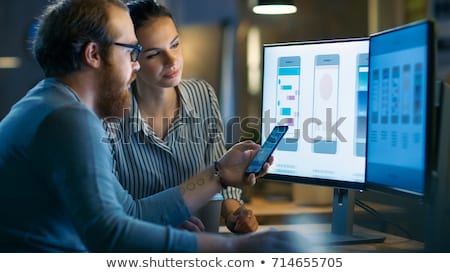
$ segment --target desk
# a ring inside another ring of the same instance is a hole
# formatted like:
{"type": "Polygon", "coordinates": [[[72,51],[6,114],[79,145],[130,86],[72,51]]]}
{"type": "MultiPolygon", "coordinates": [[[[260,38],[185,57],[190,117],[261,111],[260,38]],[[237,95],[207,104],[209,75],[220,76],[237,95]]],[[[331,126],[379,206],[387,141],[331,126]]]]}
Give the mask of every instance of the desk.
{"type": "MultiPolygon", "coordinates": [[[[329,234],[331,230],[331,226],[330,222],[332,210],[332,206],[299,206],[292,202],[288,201],[268,201],[263,198],[255,197],[246,206],[254,212],[260,224],[259,232],[272,228],[280,230],[294,230],[306,235],[313,233],[315,237],[323,234],[329,234]]],[[[359,234],[359,233],[385,237],[384,242],[380,243],[347,244],[343,245],[322,246],[317,249],[318,252],[424,252],[424,243],[399,236],[381,232],[360,226],[354,224],[353,229],[353,233],[359,234]]],[[[399,208],[393,208],[385,206],[382,210],[394,210],[399,208]]],[[[227,232],[226,227],[221,226],[219,232],[227,232]]],[[[362,209],[355,208],[355,212],[362,209]]]]}
{"type": "MultiPolygon", "coordinates": [[[[359,253],[357,252],[366,253],[395,253],[424,252],[424,246],[422,242],[412,240],[398,236],[380,232],[354,225],[353,233],[363,233],[373,235],[381,236],[385,237],[385,241],[381,243],[348,244],[340,245],[324,245],[318,246],[315,250],[315,252],[326,252],[330,253],[334,252],[345,253],[359,253]]],[[[297,231],[306,236],[314,233],[315,237],[321,234],[330,232],[331,228],[330,224],[294,224],[290,225],[260,225],[260,226],[257,232],[267,231],[269,229],[297,231]]],[[[219,232],[224,233],[229,233],[228,229],[224,226],[220,226],[219,232]]]]}

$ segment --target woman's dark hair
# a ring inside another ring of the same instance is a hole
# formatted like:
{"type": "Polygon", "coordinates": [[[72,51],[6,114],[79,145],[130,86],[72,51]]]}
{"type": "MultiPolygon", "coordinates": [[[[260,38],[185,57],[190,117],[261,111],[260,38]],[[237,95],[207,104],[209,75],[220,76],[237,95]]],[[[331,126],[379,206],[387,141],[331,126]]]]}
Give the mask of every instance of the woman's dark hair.
{"type": "Polygon", "coordinates": [[[60,77],[72,72],[77,71],[81,68],[82,52],[86,45],[90,42],[96,42],[99,44],[101,57],[106,60],[108,56],[108,51],[113,42],[113,38],[108,27],[109,18],[107,9],[111,5],[117,6],[127,10],[126,4],[119,0],[61,0],[49,5],[40,17],[39,26],[36,36],[33,42],[33,52],[35,57],[42,68],[46,77],[60,77]]]}
{"type": "Polygon", "coordinates": [[[135,31],[136,31],[147,21],[155,19],[161,17],[168,17],[175,21],[171,13],[165,6],[161,5],[156,1],[150,0],[134,0],[136,1],[131,1],[127,3],[128,8],[134,25],[135,31]]]}

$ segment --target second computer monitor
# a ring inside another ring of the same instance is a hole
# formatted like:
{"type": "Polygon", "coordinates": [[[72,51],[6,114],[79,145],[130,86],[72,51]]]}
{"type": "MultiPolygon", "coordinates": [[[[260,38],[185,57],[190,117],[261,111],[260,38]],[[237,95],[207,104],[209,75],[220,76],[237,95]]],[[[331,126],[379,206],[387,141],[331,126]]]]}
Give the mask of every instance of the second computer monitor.
{"type": "Polygon", "coordinates": [[[370,37],[370,61],[368,119],[366,185],[368,189],[414,197],[423,198],[426,192],[426,186],[431,177],[432,151],[431,147],[433,135],[436,128],[432,128],[435,81],[434,71],[435,61],[435,34],[433,22],[425,20],[402,26],[375,34],[370,37]]]}

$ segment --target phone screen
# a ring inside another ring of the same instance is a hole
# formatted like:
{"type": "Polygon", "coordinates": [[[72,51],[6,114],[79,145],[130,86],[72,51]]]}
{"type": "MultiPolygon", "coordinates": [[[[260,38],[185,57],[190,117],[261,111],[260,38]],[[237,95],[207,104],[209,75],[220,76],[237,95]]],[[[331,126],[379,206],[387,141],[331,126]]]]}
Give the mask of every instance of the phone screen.
{"type": "Polygon", "coordinates": [[[301,70],[300,68],[301,60],[300,56],[283,56],[278,58],[277,79],[277,91],[276,95],[277,99],[276,110],[276,120],[278,125],[285,125],[289,127],[286,137],[288,140],[280,144],[279,149],[281,150],[296,151],[298,147],[298,134],[300,127],[299,112],[300,80],[301,70]]]}
{"type": "Polygon", "coordinates": [[[402,123],[404,124],[408,124],[410,120],[410,94],[413,94],[410,90],[411,86],[412,88],[411,69],[410,64],[405,64],[403,67],[403,74],[402,78],[403,78],[402,82],[401,95],[400,102],[401,100],[401,115],[402,123]]]}
{"type": "Polygon", "coordinates": [[[275,150],[281,140],[288,130],[288,126],[276,126],[272,131],[256,155],[253,159],[246,171],[246,174],[254,173],[258,175],[261,171],[264,165],[275,150]]]}
{"type": "Polygon", "coordinates": [[[370,107],[371,109],[371,122],[375,124],[376,123],[378,123],[379,119],[379,106],[380,86],[380,74],[379,69],[374,69],[372,73],[372,77],[371,82],[372,82],[371,89],[371,98],[372,96],[371,103],[370,107]]]}
{"type": "Polygon", "coordinates": [[[313,115],[315,121],[313,124],[313,138],[315,139],[312,152],[317,153],[336,154],[336,136],[328,131],[327,124],[334,124],[336,120],[338,112],[338,97],[339,75],[339,54],[331,54],[329,55],[317,55],[315,61],[314,84],[314,92],[313,115]]]}
{"type": "Polygon", "coordinates": [[[390,102],[391,114],[391,123],[396,125],[399,121],[400,109],[399,101],[400,91],[400,67],[395,65],[392,69],[391,91],[390,102]]]}
{"type": "Polygon", "coordinates": [[[355,137],[355,155],[361,157],[365,157],[366,135],[367,106],[368,77],[369,70],[368,63],[368,53],[360,53],[357,58],[357,75],[356,79],[357,81],[356,86],[357,86],[356,90],[357,94],[356,98],[357,102],[356,106],[355,137]]]}
{"type": "Polygon", "coordinates": [[[384,68],[383,70],[382,68],[382,73],[381,78],[382,76],[381,87],[381,102],[380,115],[380,119],[381,123],[386,124],[388,123],[389,111],[389,95],[390,97],[389,91],[390,85],[389,87],[390,73],[389,68],[384,68]]]}

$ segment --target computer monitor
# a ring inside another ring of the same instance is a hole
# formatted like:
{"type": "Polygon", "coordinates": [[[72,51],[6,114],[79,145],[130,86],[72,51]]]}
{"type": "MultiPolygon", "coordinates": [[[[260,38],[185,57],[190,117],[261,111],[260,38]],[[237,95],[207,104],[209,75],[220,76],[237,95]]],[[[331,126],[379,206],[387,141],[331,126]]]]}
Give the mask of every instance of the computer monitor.
{"type": "Polygon", "coordinates": [[[369,65],[370,69],[369,80],[367,134],[366,189],[425,200],[427,188],[430,184],[434,159],[432,146],[434,142],[436,128],[433,129],[435,85],[435,38],[433,21],[423,20],[374,34],[370,36],[369,65]]]}
{"type": "Polygon", "coordinates": [[[365,164],[368,74],[369,70],[368,62],[369,42],[368,38],[353,38],[346,39],[268,44],[263,45],[262,126],[261,137],[262,143],[275,125],[288,125],[290,129],[274,154],[275,160],[265,178],[278,181],[334,187],[332,222],[330,234],[320,234],[320,238],[329,244],[350,243],[362,243],[370,241],[382,241],[383,238],[356,234],[352,232],[353,222],[354,192],[365,188],[365,164]]]}
{"type": "Polygon", "coordinates": [[[370,70],[369,81],[367,141],[366,188],[395,196],[401,196],[414,199],[424,205],[426,214],[423,216],[425,252],[448,252],[450,248],[450,205],[449,150],[450,132],[448,125],[450,114],[450,96],[448,86],[435,79],[436,51],[436,36],[435,23],[430,20],[423,20],[371,35],[369,61],[370,70]]]}
{"type": "Polygon", "coordinates": [[[268,134],[275,125],[289,125],[289,130],[274,155],[276,159],[270,169],[267,177],[292,182],[307,183],[351,189],[364,189],[365,169],[365,137],[369,41],[365,37],[356,39],[347,39],[290,43],[266,44],[263,49],[262,121],[262,129],[261,140],[264,141],[268,134]]]}

